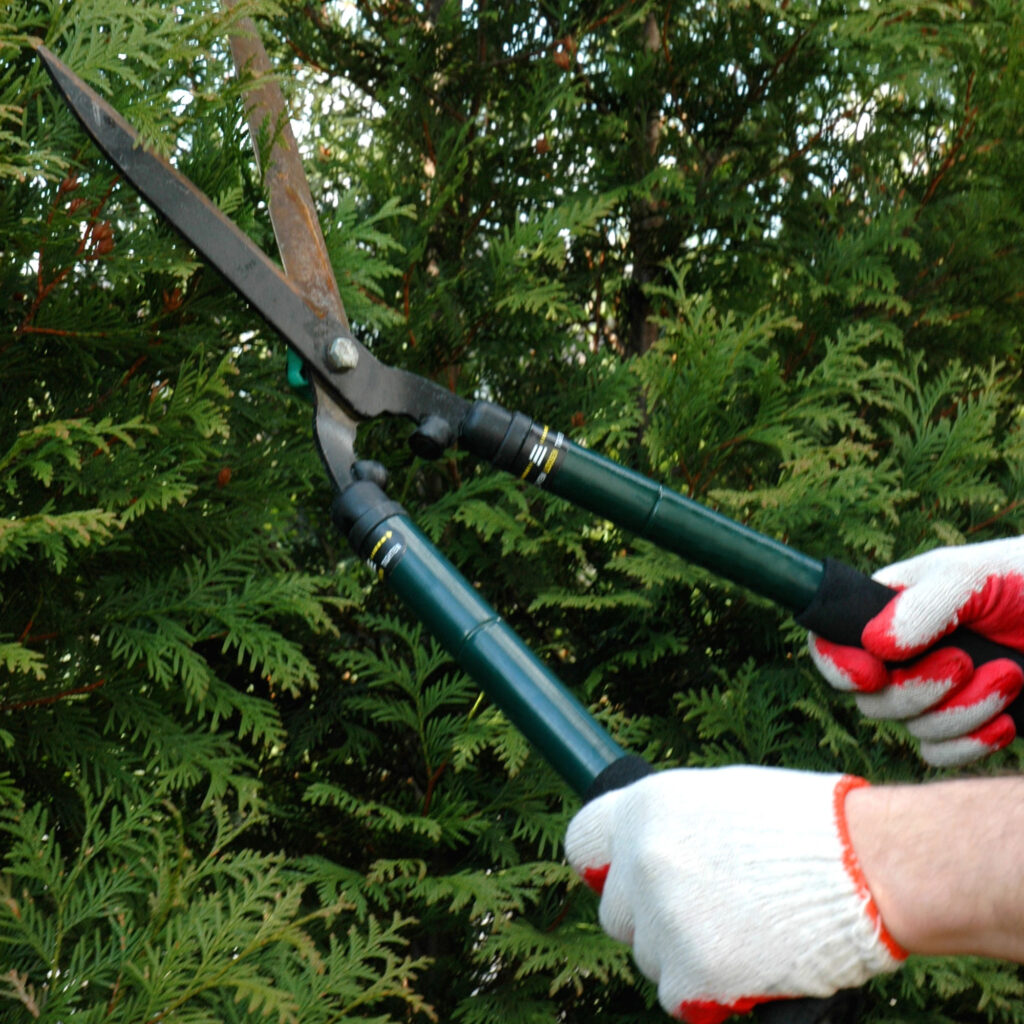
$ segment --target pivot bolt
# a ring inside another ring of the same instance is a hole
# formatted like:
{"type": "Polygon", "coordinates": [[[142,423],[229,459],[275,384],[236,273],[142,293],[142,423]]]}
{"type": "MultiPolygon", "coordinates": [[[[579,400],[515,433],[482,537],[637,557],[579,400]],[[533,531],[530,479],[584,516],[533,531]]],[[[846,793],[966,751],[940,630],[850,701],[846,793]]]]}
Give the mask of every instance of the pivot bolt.
{"type": "Polygon", "coordinates": [[[327,365],[334,371],[344,371],[353,369],[358,365],[359,353],[357,345],[351,338],[344,336],[338,336],[327,344],[325,355],[327,365]]]}

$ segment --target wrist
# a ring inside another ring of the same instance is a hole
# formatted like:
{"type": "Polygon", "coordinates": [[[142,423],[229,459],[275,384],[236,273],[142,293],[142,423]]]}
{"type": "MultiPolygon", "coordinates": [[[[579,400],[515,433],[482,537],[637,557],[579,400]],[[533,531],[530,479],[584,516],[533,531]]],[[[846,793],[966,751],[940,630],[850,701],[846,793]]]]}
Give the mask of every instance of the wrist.
{"type": "Polygon", "coordinates": [[[1019,898],[1010,889],[1020,890],[1020,867],[1008,863],[1024,824],[1024,782],[1019,779],[973,779],[918,785],[874,786],[853,790],[847,797],[846,812],[850,841],[882,919],[893,938],[910,953],[937,955],[977,955],[1024,960],[1024,933],[1019,898]],[[1009,887],[997,883],[1002,877],[1009,887]]]}
{"type": "Polygon", "coordinates": [[[885,927],[899,945],[909,953],[921,953],[920,936],[923,926],[919,919],[920,909],[903,886],[904,877],[898,813],[899,800],[896,796],[896,787],[868,786],[852,790],[846,797],[845,813],[850,842],[860,869],[885,927]]]}

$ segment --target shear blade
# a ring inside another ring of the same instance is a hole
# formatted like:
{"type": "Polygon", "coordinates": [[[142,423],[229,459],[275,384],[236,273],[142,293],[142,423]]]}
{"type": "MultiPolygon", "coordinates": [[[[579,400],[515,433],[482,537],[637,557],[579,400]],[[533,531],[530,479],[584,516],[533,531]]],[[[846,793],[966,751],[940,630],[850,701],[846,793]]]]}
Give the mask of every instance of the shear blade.
{"type": "Polygon", "coordinates": [[[94,142],[155,211],[174,227],[247,301],[305,362],[329,394],[359,420],[388,415],[408,417],[418,423],[434,414],[448,421],[454,439],[471,403],[428,380],[379,362],[336,318],[316,312],[281,270],[226,216],[204,194],[165,159],[142,146],[138,134],[119,113],[40,42],[35,48],[59,91],[94,142]],[[326,359],[329,346],[336,338],[346,338],[359,354],[353,365],[335,371],[326,359]]]}

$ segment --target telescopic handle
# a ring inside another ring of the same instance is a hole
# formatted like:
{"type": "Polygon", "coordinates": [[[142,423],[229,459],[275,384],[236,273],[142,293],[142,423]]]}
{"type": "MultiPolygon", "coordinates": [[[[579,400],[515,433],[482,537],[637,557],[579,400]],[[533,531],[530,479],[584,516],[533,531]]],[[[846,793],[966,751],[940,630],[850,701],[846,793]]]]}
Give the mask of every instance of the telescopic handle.
{"type": "Polygon", "coordinates": [[[665,549],[799,613],[810,604],[822,580],[823,563],[734,521],[638,473],[578,445],[521,413],[511,413],[492,403],[476,402],[462,425],[461,439],[468,449],[494,465],[613,522],[665,549]]]}
{"type": "Polygon", "coordinates": [[[372,481],[360,481],[348,487],[335,501],[334,518],[357,551],[441,643],[444,648],[581,797],[586,794],[594,781],[608,766],[625,758],[627,754],[537,657],[395,503],[372,481]]]}
{"type": "MultiPolygon", "coordinates": [[[[669,550],[790,610],[801,625],[836,643],[860,646],[862,629],[896,593],[854,569],[830,558],[822,562],[732,520],[572,442],[521,413],[512,413],[490,403],[477,402],[462,426],[462,439],[468,448],[491,463],[607,519],[669,550]]],[[[955,646],[969,654],[976,666],[1005,657],[1024,667],[1024,655],[961,627],[935,647],[955,646]]],[[[1019,730],[1024,734],[1024,699],[1019,698],[1010,710],[1019,730]]]]}

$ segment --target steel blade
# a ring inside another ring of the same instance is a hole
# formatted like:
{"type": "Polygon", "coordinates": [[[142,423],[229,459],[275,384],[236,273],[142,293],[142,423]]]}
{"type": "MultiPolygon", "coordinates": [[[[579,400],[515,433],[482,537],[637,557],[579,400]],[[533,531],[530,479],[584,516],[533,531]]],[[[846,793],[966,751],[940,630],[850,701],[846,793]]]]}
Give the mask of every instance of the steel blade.
{"type": "Polygon", "coordinates": [[[99,148],[155,211],[192,245],[305,361],[331,394],[360,419],[395,414],[420,422],[430,415],[438,415],[449,423],[455,436],[470,403],[428,380],[379,362],[336,318],[315,311],[277,265],[212,202],[167,160],[142,146],[138,133],[115,109],[40,42],[35,48],[63,98],[99,148]],[[327,348],[337,338],[348,339],[355,348],[355,364],[336,371],[328,363],[327,348]]]}

